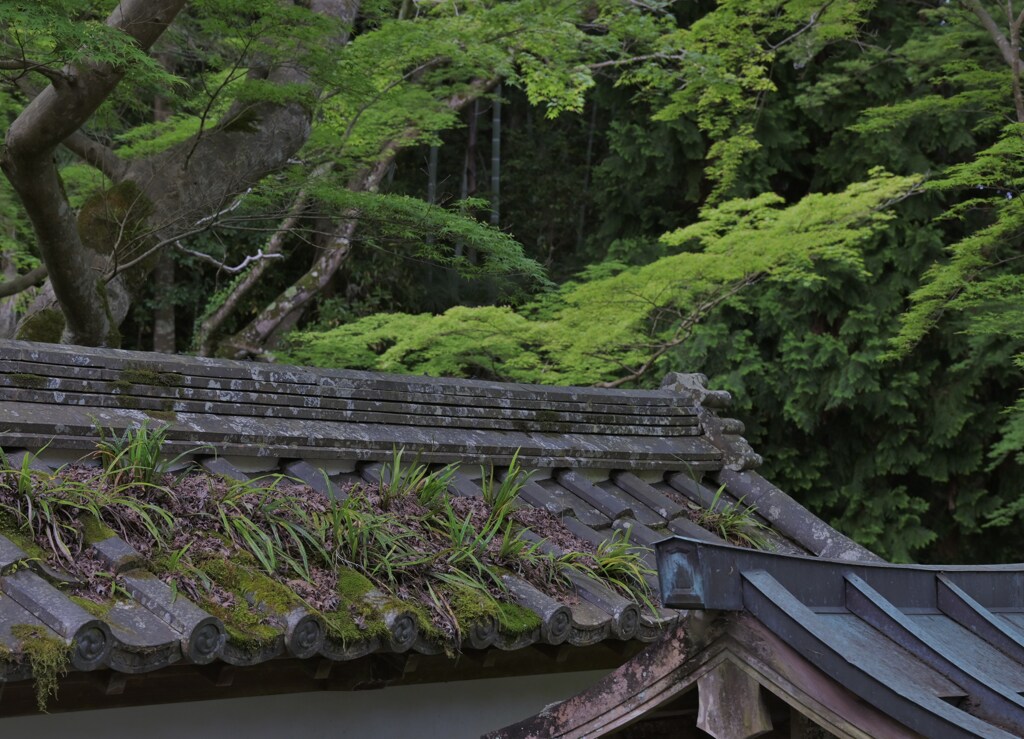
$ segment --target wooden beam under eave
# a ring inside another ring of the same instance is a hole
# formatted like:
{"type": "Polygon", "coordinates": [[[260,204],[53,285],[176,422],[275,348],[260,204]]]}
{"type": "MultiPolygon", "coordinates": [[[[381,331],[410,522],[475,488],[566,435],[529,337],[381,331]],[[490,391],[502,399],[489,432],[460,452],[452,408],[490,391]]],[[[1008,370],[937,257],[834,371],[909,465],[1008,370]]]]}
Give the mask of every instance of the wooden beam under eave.
{"type": "Polygon", "coordinates": [[[761,692],[761,685],[731,660],[725,659],[698,679],[699,703],[697,726],[716,739],[752,739],[771,731],[773,727],[767,707],[761,692]]]}

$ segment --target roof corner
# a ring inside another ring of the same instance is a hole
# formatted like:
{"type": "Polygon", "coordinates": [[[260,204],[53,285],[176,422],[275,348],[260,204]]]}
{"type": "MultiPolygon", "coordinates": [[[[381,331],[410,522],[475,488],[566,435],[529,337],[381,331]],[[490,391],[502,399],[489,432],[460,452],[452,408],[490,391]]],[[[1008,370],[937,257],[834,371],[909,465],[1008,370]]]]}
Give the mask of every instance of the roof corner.
{"type": "Polygon", "coordinates": [[[761,466],[763,458],[757,454],[743,436],[744,424],[738,419],[719,416],[718,411],[728,409],[732,403],[732,394],[722,390],[711,390],[707,388],[708,377],[700,373],[685,373],[673,372],[667,374],[661,384],[661,390],[667,390],[680,396],[696,408],[699,421],[708,441],[724,453],[723,468],[738,471],[755,469],[761,466]]]}

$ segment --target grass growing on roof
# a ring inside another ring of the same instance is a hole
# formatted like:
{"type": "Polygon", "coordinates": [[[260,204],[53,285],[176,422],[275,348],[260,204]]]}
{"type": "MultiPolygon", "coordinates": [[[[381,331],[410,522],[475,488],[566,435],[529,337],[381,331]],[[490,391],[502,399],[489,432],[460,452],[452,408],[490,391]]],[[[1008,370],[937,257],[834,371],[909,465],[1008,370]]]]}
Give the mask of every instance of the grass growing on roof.
{"type": "Polygon", "coordinates": [[[165,458],[162,454],[169,425],[165,424],[151,429],[146,421],[136,427],[127,427],[120,436],[114,430],[96,426],[100,436],[94,454],[99,460],[107,475],[111,476],[115,485],[131,484],[144,485],[157,485],[173,466],[198,449],[183,453],[173,458],[165,458]]]}
{"type": "Polygon", "coordinates": [[[651,590],[646,579],[657,574],[631,549],[630,538],[630,530],[615,530],[611,537],[600,542],[595,557],[596,567],[602,579],[611,584],[621,593],[632,593],[637,595],[640,601],[652,611],[656,612],[651,590]]]}
{"type": "Polygon", "coordinates": [[[530,474],[523,472],[518,460],[519,449],[513,455],[506,474],[499,482],[495,482],[495,470],[493,466],[488,471],[481,468],[481,488],[484,501],[491,507],[491,513],[489,517],[503,522],[510,512],[519,492],[529,479],[530,474]]]}
{"type": "Polygon", "coordinates": [[[717,489],[709,507],[696,512],[695,523],[716,534],[729,543],[754,549],[765,550],[772,546],[768,536],[769,528],[756,518],[756,509],[752,506],[745,505],[742,498],[734,502],[727,503],[721,500],[726,487],[722,485],[717,489]]]}
{"type": "Polygon", "coordinates": [[[531,533],[528,527],[561,527],[554,515],[531,508],[518,509],[514,503],[526,479],[515,455],[505,476],[483,473],[483,500],[457,497],[447,491],[457,471],[453,465],[434,470],[395,451],[378,484],[358,485],[331,499],[295,480],[278,474],[238,482],[196,468],[171,476],[162,452],[165,429],[141,426],[118,435],[103,435],[97,449],[101,469],[71,465],[54,472],[31,470],[26,459],[20,467],[0,466],[0,514],[46,557],[110,596],[116,587],[112,574],[80,571],[78,555],[87,544],[118,534],[143,553],[154,573],[172,588],[223,619],[231,642],[244,648],[259,648],[280,636],[285,613],[299,606],[323,616],[330,636],[346,643],[390,635],[384,618],[390,610],[411,614],[424,634],[451,651],[457,649],[466,627],[492,618],[504,634],[528,633],[541,625],[538,616],[512,602],[502,575],[512,573],[549,592],[567,590],[566,571],[602,582],[637,602],[651,603],[646,578],[651,574],[636,551],[621,534],[596,550],[582,541],[562,557],[545,552],[544,539],[531,533]]]}
{"type": "Polygon", "coordinates": [[[429,508],[446,492],[447,486],[454,474],[455,468],[450,465],[435,473],[430,473],[429,468],[420,462],[418,456],[410,463],[403,462],[404,448],[393,450],[392,460],[382,466],[381,483],[381,505],[384,510],[389,510],[394,502],[408,495],[415,495],[421,504],[429,508]]]}

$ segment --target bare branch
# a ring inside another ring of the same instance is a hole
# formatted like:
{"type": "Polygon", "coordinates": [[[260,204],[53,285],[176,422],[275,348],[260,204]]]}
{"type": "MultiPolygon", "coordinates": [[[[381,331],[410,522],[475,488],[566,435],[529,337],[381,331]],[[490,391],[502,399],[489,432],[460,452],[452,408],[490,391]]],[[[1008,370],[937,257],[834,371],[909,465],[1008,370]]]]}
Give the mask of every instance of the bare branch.
{"type": "Polygon", "coordinates": [[[618,59],[608,60],[587,65],[587,68],[594,70],[605,68],[623,66],[653,60],[679,61],[685,59],[687,55],[685,51],[677,54],[653,53],[618,59]]]}
{"type": "MultiPolygon", "coordinates": [[[[66,73],[73,81],[74,85],[54,85],[47,88],[35,98],[10,127],[7,137],[8,146],[17,146],[21,156],[50,151],[78,129],[104,101],[124,76],[125,70],[111,63],[93,64],[86,62],[66,73]]],[[[134,40],[141,49],[148,49],[159,37],[185,4],[187,0],[122,0],[107,19],[107,25],[123,32],[134,40]]]]}
{"type": "Polygon", "coordinates": [[[181,244],[180,241],[174,241],[174,248],[179,252],[190,255],[229,273],[236,274],[248,268],[250,264],[264,260],[285,258],[285,255],[278,253],[265,253],[260,247],[256,254],[246,256],[241,263],[233,267],[228,265],[205,253],[190,249],[181,244]]]}
{"type": "Polygon", "coordinates": [[[43,265],[36,268],[23,275],[20,275],[14,278],[0,283],[0,299],[14,295],[43,282],[47,275],[47,268],[43,265]]]}
{"type": "Polygon", "coordinates": [[[44,76],[56,85],[65,85],[71,83],[74,77],[62,71],[51,68],[45,64],[24,59],[0,59],[0,70],[11,71],[36,72],[44,76]]]}
{"type": "Polygon", "coordinates": [[[172,245],[180,239],[199,234],[211,227],[207,225],[192,229],[158,241],[150,245],[142,253],[123,263],[112,266],[104,276],[105,281],[109,282],[120,275],[145,261],[165,247],[172,245]]]}
{"type": "Polygon", "coordinates": [[[202,217],[196,221],[196,226],[201,226],[205,224],[209,224],[219,220],[221,216],[225,215],[234,211],[242,204],[244,197],[252,192],[251,186],[229,206],[219,211],[207,216],[202,217]]]}

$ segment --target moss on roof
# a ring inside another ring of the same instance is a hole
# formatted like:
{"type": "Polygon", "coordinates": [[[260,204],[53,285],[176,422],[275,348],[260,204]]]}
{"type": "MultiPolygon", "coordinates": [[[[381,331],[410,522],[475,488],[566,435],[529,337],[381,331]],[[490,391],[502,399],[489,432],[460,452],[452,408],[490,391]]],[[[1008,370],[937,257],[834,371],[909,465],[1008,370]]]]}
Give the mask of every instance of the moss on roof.
{"type": "Polygon", "coordinates": [[[164,473],[157,454],[163,441],[160,430],[142,429],[119,438],[104,435],[100,442],[104,466],[73,464],[52,472],[0,467],[0,504],[6,512],[2,530],[31,554],[70,574],[69,582],[53,582],[95,614],[104,609],[118,589],[118,575],[106,571],[90,553],[89,545],[117,535],[141,553],[150,572],[224,622],[229,641],[240,649],[259,650],[283,634],[288,613],[299,607],[322,617],[329,637],[348,645],[367,639],[390,637],[386,613],[407,613],[415,619],[422,634],[450,653],[458,651],[468,629],[486,622],[512,637],[538,629],[540,617],[511,599],[501,575],[511,571],[543,591],[570,601],[575,597],[564,576],[567,571],[595,579],[635,601],[645,602],[650,595],[643,577],[650,574],[637,551],[616,554],[630,559],[637,577],[606,577],[599,550],[569,533],[555,516],[533,510],[527,518],[517,514],[509,496],[525,478],[513,464],[507,484],[484,486],[484,500],[453,496],[447,491],[454,469],[432,470],[395,455],[382,477],[392,483],[355,485],[330,499],[298,481],[278,474],[244,481],[217,476],[197,467],[177,476],[164,473]],[[539,538],[551,535],[572,545],[572,557],[548,553],[525,537],[528,525],[539,538]]]}

